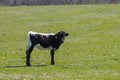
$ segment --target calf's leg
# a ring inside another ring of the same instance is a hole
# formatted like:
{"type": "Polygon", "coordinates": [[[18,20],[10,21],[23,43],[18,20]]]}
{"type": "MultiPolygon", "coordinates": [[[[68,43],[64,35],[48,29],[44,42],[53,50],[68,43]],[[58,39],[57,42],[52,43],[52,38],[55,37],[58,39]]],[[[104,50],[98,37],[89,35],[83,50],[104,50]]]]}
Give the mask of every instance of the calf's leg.
{"type": "Polygon", "coordinates": [[[54,58],[54,50],[51,50],[51,65],[55,65],[54,58]]]}
{"type": "Polygon", "coordinates": [[[31,53],[33,50],[34,46],[31,46],[31,47],[27,49],[26,54],[26,66],[31,66],[30,61],[30,57],[31,53]]]}

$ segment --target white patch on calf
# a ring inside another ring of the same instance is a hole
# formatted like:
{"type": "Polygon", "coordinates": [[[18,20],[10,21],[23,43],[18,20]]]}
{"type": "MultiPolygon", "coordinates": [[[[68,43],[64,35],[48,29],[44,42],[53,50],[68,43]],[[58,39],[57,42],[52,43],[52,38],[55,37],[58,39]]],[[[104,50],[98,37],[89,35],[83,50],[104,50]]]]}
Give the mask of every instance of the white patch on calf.
{"type": "Polygon", "coordinates": [[[40,44],[36,44],[38,45],[35,45],[35,49],[36,48],[40,50],[51,49],[51,46],[47,48],[42,47],[40,44]]]}
{"type": "Polygon", "coordinates": [[[64,42],[64,38],[62,38],[63,43],[64,42]]]}
{"type": "Polygon", "coordinates": [[[29,49],[32,44],[30,38],[30,34],[32,33],[28,32],[27,41],[27,48],[29,49]]]}

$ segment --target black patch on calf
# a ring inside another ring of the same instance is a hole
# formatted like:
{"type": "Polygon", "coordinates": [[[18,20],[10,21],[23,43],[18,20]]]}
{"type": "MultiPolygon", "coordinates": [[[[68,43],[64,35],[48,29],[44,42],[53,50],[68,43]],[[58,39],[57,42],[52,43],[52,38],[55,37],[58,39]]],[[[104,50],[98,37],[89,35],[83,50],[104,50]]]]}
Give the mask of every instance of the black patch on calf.
{"type": "Polygon", "coordinates": [[[47,36],[38,34],[32,35],[31,33],[30,37],[30,41],[31,39],[32,45],[36,46],[35,45],[39,44],[44,48],[48,48],[50,46],[51,42],[51,38],[50,37],[52,36],[47,36]]]}

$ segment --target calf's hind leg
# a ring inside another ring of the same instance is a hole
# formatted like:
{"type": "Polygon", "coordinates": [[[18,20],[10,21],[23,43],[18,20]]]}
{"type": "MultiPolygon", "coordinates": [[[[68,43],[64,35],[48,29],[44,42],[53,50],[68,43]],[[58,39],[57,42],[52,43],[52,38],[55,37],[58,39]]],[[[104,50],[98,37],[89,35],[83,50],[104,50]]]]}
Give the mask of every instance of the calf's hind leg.
{"type": "Polygon", "coordinates": [[[26,66],[31,66],[30,61],[30,57],[31,53],[33,50],[34,46],[32,46],[26,50],[26,66]]]}

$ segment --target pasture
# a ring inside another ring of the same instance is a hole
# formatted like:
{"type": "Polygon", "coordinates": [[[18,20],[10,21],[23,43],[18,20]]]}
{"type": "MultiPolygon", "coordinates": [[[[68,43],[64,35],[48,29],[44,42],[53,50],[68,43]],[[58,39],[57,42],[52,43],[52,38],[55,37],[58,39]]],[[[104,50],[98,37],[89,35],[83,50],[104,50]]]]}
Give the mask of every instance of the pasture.
{"type": "Polygon", "coordinates": [[[61,5],[51,6],[29,6],[9,7],[0,7],[0,80],[56,80],[119,80],[120,78],[120,5],[110,4],[112,5],[65,5],[59,6],[61,5]],[[31,62],[32,66],[30,67],[26,67],[25,64],[25,52],[27,44],[26,40],[27,32],[30,31],[34,31],[48,33],[55,33],[62,30],[68,32],[70,35],[66,38],[65,42],[58,51],[55,52],[55,59],[56,65],[54,66],[50,65],[50,51],[48,50],[44,50],[40,51],[36,49],[35,48],[33,52],[31,55],[31,62]]]}

